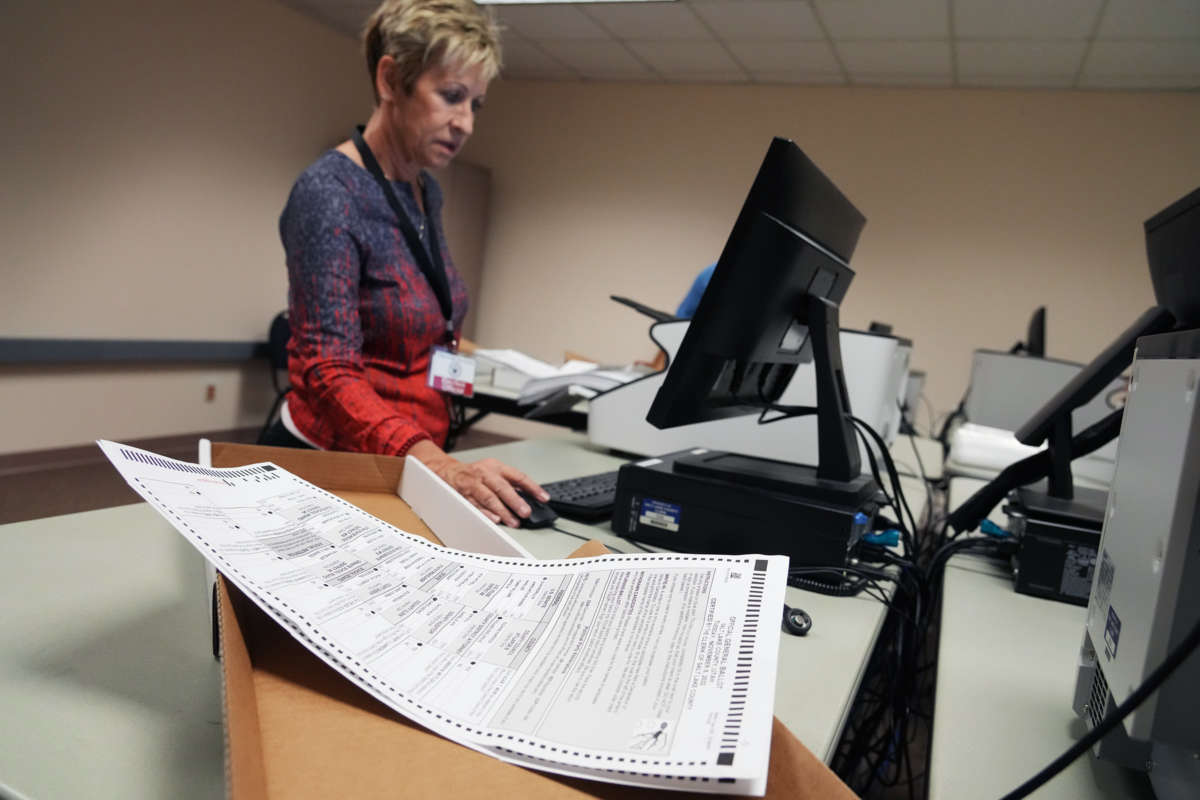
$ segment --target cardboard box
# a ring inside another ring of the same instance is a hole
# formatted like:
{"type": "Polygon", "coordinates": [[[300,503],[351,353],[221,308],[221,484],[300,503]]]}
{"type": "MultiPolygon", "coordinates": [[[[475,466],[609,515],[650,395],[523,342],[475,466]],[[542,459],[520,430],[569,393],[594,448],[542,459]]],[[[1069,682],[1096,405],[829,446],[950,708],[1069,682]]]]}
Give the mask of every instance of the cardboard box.
{"type": "MultiPolygon", "coordinates": [[[[314,798],[438,797],[457,798],[590,798],[679,797],[690,793],[639,788],[552,775],[518,767],[477,752],[427,731],[369,696],[307,650],[233,586],[217,578],[226,737],[227,795],[234,800],[314,798]]],[[[399,458],[212,443],[212,466],[227,467],[270,461],[405,530],[439,541],[434,534],[396,494],[404,462],[399,458]]],[[[793,800],[851,798],[855,795],[776,719],[772,735],[767,797],[793,800]]],[[[592,541],[575,551],[576,557],[603,554],[602,544],[592,541]]]]}

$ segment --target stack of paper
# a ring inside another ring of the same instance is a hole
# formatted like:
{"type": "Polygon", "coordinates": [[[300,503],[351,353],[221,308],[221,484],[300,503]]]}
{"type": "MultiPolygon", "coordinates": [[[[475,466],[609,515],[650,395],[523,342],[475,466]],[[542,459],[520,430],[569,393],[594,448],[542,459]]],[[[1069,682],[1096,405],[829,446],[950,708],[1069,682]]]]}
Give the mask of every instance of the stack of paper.
{"type": "MultiPolygon", "coordinates": [[[[784,556],[655,553],[541,562],[448,549],[398,529],[270,463],[215,470],[114,443],[100,442],[104,452],[131,485],[248,597],[317,656],[385,704],[436,733],[507,762],[553,773],[642,786],[736,794],[765,793],[781,610],[788,562],[784,556]]],[[[430,489],[455,494],[440,483],[430,489]]]]}
{"type": "MultiPolygon", "coordinates": [[[[600,368],[591,365],[590,369],[546,377],[530,379],[521,387],[517,402],[523,406],[541,402],[565,390],[584,397],[592,397],[602,392],[615,388],[647,374],[633,368],[600,368]]],[[[583,364],[587,362],[567,362],[583,364]]]]}
{"type": "Polygon", "coordinates": [[[529,380],[551,378],[594,369],[597,365],[591,362],[571,360],[557,367],[516,350],[508,349],[477,349],[474,353],[479,380],[484,380],[490,373],[492,386],[499,389],[520,390],[529,380]]]}
{"type": "MultiPolygon", "coordinates": [[[[990,479],[1012,464],[1045,448],[1045,444],[1035,447],[1025,445],[1016,439],[1014,432],[968,422],[964,422],[955,428],[950,437],[950,445],[945,467],[949,473],[985,479],[990,479]]],[[[1088,455],[1075,459],[1072,463],[1074,485],[1105,490],[1111,486],[1114,474],[1117,442],[1111,443],[1088,455]]]]}

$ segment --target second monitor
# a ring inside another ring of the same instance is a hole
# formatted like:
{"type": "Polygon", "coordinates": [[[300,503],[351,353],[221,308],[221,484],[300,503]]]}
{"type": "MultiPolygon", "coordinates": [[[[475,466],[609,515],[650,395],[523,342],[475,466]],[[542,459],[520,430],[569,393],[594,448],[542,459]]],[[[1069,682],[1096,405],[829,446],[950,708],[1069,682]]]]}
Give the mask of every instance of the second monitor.
{"type": "Polygon", "coordinates": [[[793,142],[776,137],[769,148],[686,335],[646,418],[660,429],[773,408],[801,362],[814,361],[817,386],[818,458],[815,477],[826,485],[800,480],[820,491],[857,496],[865,489],[847,394],[839,343],[839,306],[854,275],[848,264],[866,220],[861,213],[793,142]]]}
{"type": "Polygon", "coordinates": [[[798,563],[837,562],[871,524],[879,498],[879,486],[862,471],[840,354],[838,309],[854,274],[848,265],[866,218],[792,141],[773,139],[685,336],[648,413],[647,421],[660,429],[749,413],[815,413],[818,419],[818,463],[814,466],[708,451],[675,454],[657,461],[622,467],[613,524],[624,535],[675,549],[790,554],[798,563]],[[812,409],[780,408],[777,403],[799,365],[812,360],[816,371],[817,407],[812,409]],[[737,533],[731,532],[727,506],[739,505],[737,533]],[[762,508],[765,513],[750,512],[749,505],[762,508]]]}

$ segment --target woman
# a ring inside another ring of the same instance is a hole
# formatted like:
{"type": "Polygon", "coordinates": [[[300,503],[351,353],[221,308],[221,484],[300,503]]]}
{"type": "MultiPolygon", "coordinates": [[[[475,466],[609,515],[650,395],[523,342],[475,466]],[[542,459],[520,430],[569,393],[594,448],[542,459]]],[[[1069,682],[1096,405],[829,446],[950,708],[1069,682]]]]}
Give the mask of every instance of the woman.
{"type": "Polygon", "coordinates": [[[496,24],[471,0],[387,0],[369,18],[363,40],[377,104],[364,129],[317,160],[298,178],[279,222],[289,273],[289,374],[292,387],[283,421],[267,436],[267,443],[415,456],[495,521],[515,527],[531,510],[516,488],[544,502],[548,494],[521,472],[494,459],[464,464],[442,450],[449,427],[448,397],[429,385],[431,355],[437,348],[455,349],[467,306],[466,289],[447,252],[441,221],[442,194],[436,180],[423,169],[448,165],[470,135],[488,84],[499,70],[499,42],[496,24]]]}

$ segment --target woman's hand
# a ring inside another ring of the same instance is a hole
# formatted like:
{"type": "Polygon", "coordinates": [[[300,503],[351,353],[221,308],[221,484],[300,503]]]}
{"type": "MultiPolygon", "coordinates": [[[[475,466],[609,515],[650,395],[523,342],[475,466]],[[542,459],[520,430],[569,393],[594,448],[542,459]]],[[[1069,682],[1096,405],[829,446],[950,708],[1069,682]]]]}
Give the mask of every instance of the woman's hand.
{"type": "Polygon", "coordinates": [[[458,461],[427,439],[413,445],[408,452],[423,463],[480,510],[494,523],[502,523],[510,527],[518,527],[518,517],[527,517],[532,509],[517,495],[515,489],[520,488],[541,501],[549,500],[548,493],[520,471],[493,458],[469,463],[458,461]]]}

